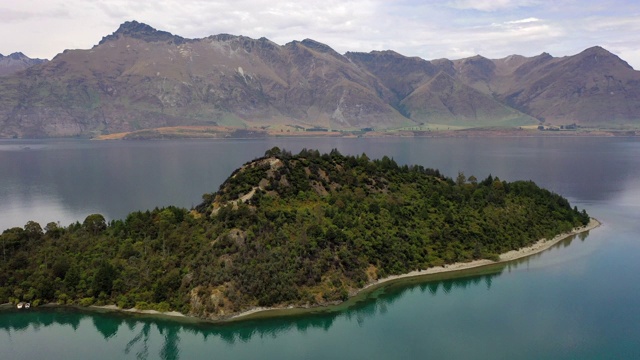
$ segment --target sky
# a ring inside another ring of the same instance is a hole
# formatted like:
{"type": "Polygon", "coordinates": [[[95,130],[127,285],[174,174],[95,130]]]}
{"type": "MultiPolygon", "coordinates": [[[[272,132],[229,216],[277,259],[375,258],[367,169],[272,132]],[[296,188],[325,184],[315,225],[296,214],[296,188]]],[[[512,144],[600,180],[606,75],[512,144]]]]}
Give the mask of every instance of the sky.
{"type": "Polygon", "coordinates": [[[66,49],[89,49],[100,41],[102,37],[112,33],[125,21],[136,20],[186,38],[199,38],[222,33],[258,38],[265,37],[281,45],[294,40],[312,39],[326,44],[341,53],[352,51],[392,50],[407,56],[417,56],[429,60],[441,58],[456,59],[479,55],[494,59],[514,54],[534,56],[546,51],[554,56],[574,55],[592,46],[599,45],[619,56],[636,69],[640,69],[640,0],[560,0],[552,1],[530,0],[327,0],[316,1],[244,0],[223,1],[213,0],[93,0],[0,0],[0,53],[4,55],[19,51],[32,58],[52,58],[66,49]]]}

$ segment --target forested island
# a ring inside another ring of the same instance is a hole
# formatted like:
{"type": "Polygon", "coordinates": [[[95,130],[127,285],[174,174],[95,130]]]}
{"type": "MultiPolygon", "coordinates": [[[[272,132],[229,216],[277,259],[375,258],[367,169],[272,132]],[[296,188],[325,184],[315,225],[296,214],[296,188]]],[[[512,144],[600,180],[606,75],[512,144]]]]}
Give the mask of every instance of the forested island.
{"type": "Polygon", "coordinates": [[[202,203],[190,210],[173,206],[131,213],[124,219],[107,222],[101,214],[90,214],[85,220],[63,227],[54,222],[44,225],[31,221],[23,227],[7,229],[0,236],[2,259],[0,263],[0,304],[27,301],[35,306],[52,303],[77,306],[114,305],[122,309],[173,311],[205,319],[224,319],[257,307],[308,307],[339,303],[380,278],[480,259],[499,260],[500,254],[522,248],[588,224],[590,219],[586,211],[571,207],[567,200],[528,181],[507,182],[491,175],[482,180],[461,173],[454,179],[443,176],[439,171],[416,165],[400,165],[388,157],[371,161],[366,155],[346,156],[334,150],[327,154],[305,149],[296,155],[277,148],[235,170],[216,193],[204,194],[202,203]]]}

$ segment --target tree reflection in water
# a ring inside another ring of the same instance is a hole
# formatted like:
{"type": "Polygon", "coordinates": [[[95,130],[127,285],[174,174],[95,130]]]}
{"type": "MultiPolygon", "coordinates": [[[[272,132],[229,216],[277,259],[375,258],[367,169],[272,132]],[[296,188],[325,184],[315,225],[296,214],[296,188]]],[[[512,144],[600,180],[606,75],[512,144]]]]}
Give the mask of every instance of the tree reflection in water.
{"type": "Polygon", "coordinates": [[[343,317],[350,321],[354,320],[362,327],[366,319],[386,313],[390,305],[399,300],[408,292],[418,290],[431,296],[436,296],[440,289],[446,293],[471,286],[481,285],[483,281],[489,286],[493,278],[500,275],[502,269],[496,269],[494,273],[447,280],[438,280],[426,282],[409,278],[409,283],[390,284],[379,288],[343,308],[329,309],[320,309],[316,312],[272,318],[247,320],[223,324],[216,324],[200,322],[181,322],[180,319],[170,320],[143,315],[114,312],[103,313],[91,312],[70,308],[41,308],[36,311],[27,311],[7,310],[0,313],[0,331],[4,330],[10,338],[15,333],[28,332],[30,328],[36,331],[53,326],[70,326],[75,332],[79,329],[81,321],[90,318],[95,329],[105,341],[124,336],[131,336],[122,350],[125,355],[135,354],[136,359],[160,358],[165,359],[180,359],[180,338],[183,333],[202,336],[205,341],[211,337],[218,338],[229,344],[246,343],[256,338],[274,338],[287,333],[293,329],[304,333],[311,329],[330,330],[336,319],[343,317]],[[162,344],[158,354],[151,354],[149,349],[158,348],[152,344],[162,338],[162,344]]]}

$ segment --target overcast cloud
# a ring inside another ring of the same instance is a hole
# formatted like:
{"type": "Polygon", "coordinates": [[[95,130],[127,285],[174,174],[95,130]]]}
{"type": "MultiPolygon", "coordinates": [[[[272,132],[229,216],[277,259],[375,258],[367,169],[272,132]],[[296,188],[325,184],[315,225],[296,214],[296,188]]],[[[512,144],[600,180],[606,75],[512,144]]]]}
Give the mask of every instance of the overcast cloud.
{"type": "Polygon", "coordinates": [[[123,21],[136,20],[187,38],[199,38],[221,33],[249,36],[253,38],[266,37],[279,44],[309,38],[325,43],[341,53],[348,51],[394,50],[404,55],[430,59],[444,58],[455,59],[479,54],[489,58],[499,58],[514,54],[531,56],[546,52],[556,56],[573,55],[591,46],[600,45],[624,59],[636,69],[640,68],[640,2],[633,0],[621,1],[459,0],[425,1],[411,0],[357,0],[287,1],[237,0],[231,1],[175,0],[137,1],[115,0],[88,1],[76,0],[25,0],[19,1],[0,0],[0,52],[4,55],[20,51],[31,57],[50,58],[66,49],[87,49],[98,43],[102,37],[115,31],[123,21]]]}

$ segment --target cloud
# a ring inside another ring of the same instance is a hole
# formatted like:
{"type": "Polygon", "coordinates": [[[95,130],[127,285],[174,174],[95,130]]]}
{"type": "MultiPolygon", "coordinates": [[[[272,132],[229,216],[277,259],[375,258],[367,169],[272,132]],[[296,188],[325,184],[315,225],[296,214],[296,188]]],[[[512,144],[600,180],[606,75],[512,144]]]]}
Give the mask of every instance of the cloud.
{"type": "Polygon", "coordinates": [[[62,7],[44,8],[46,9],[38,8],[32,8],[23,5],[10,8],[4,7],[0,8],[0,23],[16,23],[38,19],[49,18],[53,16],[64,19],[68,19],[70,14],[62,7]]]}
{"type": "Polygon", "coordinates": [[[19,10],[14,9],[0,8],[0,21],[4,23],[9,23],[13,22],[22,21],[32,18],[35,14],[31,12],[19,10]]]}
{"type": "Polygon", "coordinates": [[[600,45],[617,53],[634,66],[640,67],[640,54],[633,49],[640,48],[637,35],[640,31],[640,5],[630,1],[612,0],[607,2],[571,0],[551,3],[534,0],[457,0],[434,1],[414,0],[327,0],[310,2],[274,0],[236,0],[229,2],[198,0],[157,0],[153,2],[125,0],[103,0],[96,2],[77,0],[32,0],[7,4],[0,8],[0,33],[8,34],[0,44],[0,53],[23,52],[29,56],[50,58],[68,48],[91,48],[104,36],[114,32],[123,21],[136,20],[187,38],[199,38],[221,33],[250,36],[254,38],[265,37],[279,44],[309,38],[325,43],[339,52],[393,49],[401,54],[426,58],[458,58],[479,54],[493,58],[516,54],[531,56],[545,51],[557,56],[572,55],[594,45],[600,45]]]}
{"type": "Polygon", "coordinates": [[[541,20],[537,18],[531,17],[527,18],[518,20],[504,22],[507,24],[525,24],[535,22],[540,22],[541,20]]]}
{"type": "Polygon", "coordinates": [[[495,11],[512,9],[522,7],[532,6],[538,4],[538,1],[530,0],[455,0],[449,2],[448,5],[453,8],[461,10],[495,11]]]}

